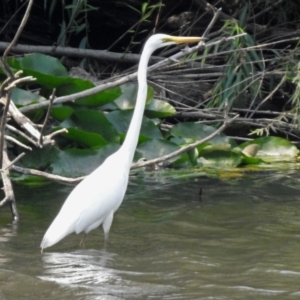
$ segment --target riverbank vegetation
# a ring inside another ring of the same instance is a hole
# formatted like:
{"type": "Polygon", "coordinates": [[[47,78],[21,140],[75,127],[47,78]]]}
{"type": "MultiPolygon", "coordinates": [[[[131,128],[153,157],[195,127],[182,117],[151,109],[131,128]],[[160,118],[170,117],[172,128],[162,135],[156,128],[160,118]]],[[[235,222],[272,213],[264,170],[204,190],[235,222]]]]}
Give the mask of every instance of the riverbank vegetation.
{"type": "Polygon", "coordinates": [[[172,48],[156,53],[148,70],[148,99],[133,168],[143,167],[149,170],[164,168],[231,168],[263,164],[278,160],[295,161],[298,153],[300,94],[299,32],[300,8],[297,1],[240,1],[229,4],[201,0],[187,1],[136,1],[121,4],[116,1],[90,1],[84,0],[60,2],[44,0],[33,5],[33,1],[14,3],[3,1],[0,14],[2,25],[0,32],[1,41],[0,88],[1,124],[0,157],[5,196],[0,205],[10,203],[14,219],[18,217],[11,180],[34,185],[44,183],[44,178],[61,182],[76,183],[96,168],[110,154],[116,151],[124,139],[135,103],[137,89],[136,68],[144,40],[153,33],[160,32],[176,35],[204,36],[207,42],[188,48],[172,48]]]}

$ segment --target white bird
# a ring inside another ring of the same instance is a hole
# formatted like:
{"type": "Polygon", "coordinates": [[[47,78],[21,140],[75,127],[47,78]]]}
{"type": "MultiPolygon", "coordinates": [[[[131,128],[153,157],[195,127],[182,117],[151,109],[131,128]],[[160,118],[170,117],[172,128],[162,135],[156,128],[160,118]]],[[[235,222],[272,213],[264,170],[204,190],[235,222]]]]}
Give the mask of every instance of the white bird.
{"type": "Polygon", "coordinates": [[[139,85],[136,104],[131,122],[124,142],[120,149],[109,157],[94,171],[75,187],[66,200],[57,216],[54,220],[45,234],[40,246],[42,250],[57,243],[68,235],[74,232],[78,234],[83,232],[82,245],[85,235],[102,224],[105,241],[107,240],[114,214],[121,204],[125,194],[128,185],[129,173],[137,143],[142,121],[143,114],[147,96],[147,67],[150,56],[156,49],[173,44],[190,43],[200,42],[201,37],[178,37],[161,34],[156,34],[149,38],[144,47],[139,64],[138,71],[138,83],[139,85]]]}

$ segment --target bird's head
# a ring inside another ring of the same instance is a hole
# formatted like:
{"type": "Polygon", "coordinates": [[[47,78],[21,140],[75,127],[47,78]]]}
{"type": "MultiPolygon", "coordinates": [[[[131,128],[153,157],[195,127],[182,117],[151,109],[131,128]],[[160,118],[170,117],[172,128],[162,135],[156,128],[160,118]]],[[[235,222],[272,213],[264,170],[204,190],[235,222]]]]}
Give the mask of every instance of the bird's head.
{"type": "Polygon", "coordinates": [[[147,43],[153,50],[170,45],[179,44],[187,44],[200,42],[200,41],[204,39],[200,37],[186,37],[174,36],[163,34],[155,34],[148,39],[147,43]]]}

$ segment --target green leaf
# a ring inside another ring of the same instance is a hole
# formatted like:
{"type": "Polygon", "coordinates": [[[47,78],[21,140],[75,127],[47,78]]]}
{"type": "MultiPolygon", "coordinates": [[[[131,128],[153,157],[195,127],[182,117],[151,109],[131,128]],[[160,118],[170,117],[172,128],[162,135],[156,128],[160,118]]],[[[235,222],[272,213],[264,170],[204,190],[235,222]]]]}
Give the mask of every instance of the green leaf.
{"type": "MultiPolygon", "coordinates": [[[[24,58],[20,57],[17,57],[14,56],[7,58],[7,62],[11,68],[15,69],[16,70],[21,70],[20,63],[20,61],[24,58]]],[[[3,73],[4,74],[5,74],[2,69],[1,69],[3,73]]]]}
{"type": "MultiPolygon", "coordinates": [[[[121,86],[122,94],[114,101],[116,105],[117,105],[119,109],[124,110],[133,109],[135,106],[136,101],[137,97],[138,88],[138,84],[132,83],[128,83],[121,86]]],[[[146,103],[149,103],[153,97],[154,91],[152,87],[148,86],[148,89],[146,103]]]]}
{"type": "Polygon", "coordinates": [[[19,107],[24,106],[35,103],[40,103],[47,100],[45,98],[37,94],[18,88],[13,88],[12,93],[12,97],[14,104],[18,106],[19,107]]]}
{"type": "Polygon", "coordinates": [[[56,94],[57,96],[61,96],[68,95],[76,93],[95,87],[95,85],[91,82],[90,81],[78,78],[75,78],[69,77],[66,83],[59,86],[56,90],[56,94]]]}
{"type": "MultiPolygon", "coordinates": [[[[106,115],[107,119],[114,125],[119,134],[125,133],[128,131],[129,125],[131,121],[133,113],[134,112],[126,110],[128,111],[117,110],[117,111],[110,112],[110,113],[106,115]]],[[[141,135],[143,135],[146,137],[153,139],[158,139],[162,138],[162,135],[160,131],[157,127],[152,120],[150,120],[146,117],[144,117],[142,122],[141,131],[141,135]]]]}
{"type": "MultiPolygon", "coordinates": [[[[105,159],[110,155],[115,152],[119,149],[119,145],[108,145],[101,148],[97,151],[90,150],[84,149],[69,149],[65,151],[61,151],[57,160],[51,164],[52,172],[58,175],[72,177],[77,177],[87,175],[89,174],[102,164],[105,159]]],[[[100,185],[104,183],[99,182],[100,185]]]]}
{"type": "Polygon", "coordinates": [[[97,133],[104,137],[108,142],[119,142],[119,136],[117,131],[106,116],[102,112],[89,109],[79,109],[75,110],[71,118],[72,121],[77,125],[79,129],[86,131],[97,133]]]}
{"type": "Polygon", "coordinates": [[[51,108],[51,116],[57,120],[61,122],[68,118],[72,115],[74,111],[71,107],[65,105],[57,106],[57,105],[51,108]]]}
{"type": "Polygon", "coordinates": [[[20,161],[23,166],[28,168],[39,169],[43,169],[47,168],[50,164],[56,160],[58,156],[59,150],[51,145],[49,145],[42,148],[33,148],[32,151],[27,151],[25,157],[24,155],[20,161]]]}
{"type": "Polygon", "coordinates": [[[199,155],[198,150],[197,148],[195,148],[188,150],[187,153],[189,157],[190,161],[192,165],[196,165],[197,164],[197,160],[199,155]]]}
{"type": "Polygon", "coordinates": [[[241,164],[243,159],[241,154],[232,151],[231,151],[218,150],[207,153],[198,159],[198,162],[204,166],[214,167],[219,168],[232,168],[237,166],[241,164]]]}
{"type": "Polygon", "coordinates": [[[142,144],[137,147],[137,153],[142,157],[148,160],[160,157],[171,153],[179,149],[179,147],[175,144],[165,140],[152,139],[142,144]]]}
{"type": "Polygon", "coordinates": [[[190,154],[189,156],[188,153],[183,153],[180,157],[176,157],[174,161],[173,160],[170,166],[173,168],[185,168],[190,167],[192,166],[190,154]]]}
{"type": "Polygon", "coordinates": [[[12,179],[13,181],[28,187],[37,187],[52,183],[52,181],[41,176],[29,175],[25,175],[25,174],[14,176],[14,173],[11,174],[13,174],[12,179]]]}
{"type": "Polygon", "coordinates": [[[214,144],[206,143],[202,145],[204,146],[202,147],[200,147],[200,156],[206,155],[207,153],[219,150],[228,151],[232,150],[230,144],[214,144]]]}
{"type": "Polygon", "coordinates": [[[238,147],[242,150],[251,144],[255,144],[259,145],[259,150],[256,156],[263,158],[268,161],[273,160],[293,160],[297,155],[300,151],[292,143],[285,139],[278,137],[266,136],[268,137],[262,137],[242,144],[238,147]]]}
{"type": "Polygon", "coordinates": [[[145,115],[150,118],[163,118],[171,116],[175,114],[176,112],[175,108],[167,102],[155,99],[154,99],[146,106],[145,111],[145,115]]]}
{"type": "Polygon", "coordinates": [[[94,148],[99,148],[105,145],[107,145],[107,141],[100,135],[96,133],[93,133],[78,129],[74,128],[68,128],[68,133],[63,134],[62,136],[63,136],[79,144],[79,145],[83,145],[87,147],[94,148]]]}
{"type": "Polygon", "coordinates": [[[145,14],[146,10],[147,10],[148,4],[149,3],[146,2],[142,3],[142,7],[141,8],[142,14],[145,14]]]}
{"type": "MultiPolygon", "coordinates": [[[[76,105],[85,106],[100,106],[110,102],[117,98],[121,95],[121,91],[120,87],[115,87],[90,96],[78,99],[74,102],[76,105]]],[[[57,96],[69,95],[84,91],[92,88],[96,86],[92,82],[78,78],[69,78],[69,81],[57,88],[57,96]]]]}
{"type": "Polygon", "coordinates": [[[263,163],[265,164],[266,162],[260,158],[248,156],[246,155],[242,155],[242,164],[245,165],[256,165],[258,164],[263,163]]]}
{"type": "MultiPolygon", "coordinates": [[[[188,142],[190,143],[192,142],[199,141],[202,139],[215,132],[216,130],[214,127],[205,125],[204,124],[189,122],[182,122],[175,125],[174,125],[170,131],[171,135],[177,138],[182,138],[188,142]]],[[[233,147],[236,147],[237,145],[235,142],[222,133],[221,133],[210,140],[209,141],[210,144],[229,144],[233,147]]]]}
{"type": "Polygon", "coordinates": [[[42,85],[50,89],[57,87],[62,84],[69,80],[69,76],[65,68],[58,59],[39,53],[30,54],[23,57],[19,62],[19,68],[23,70],[25,76],[29,75],[35,77],[37,82],[42,85]]]}

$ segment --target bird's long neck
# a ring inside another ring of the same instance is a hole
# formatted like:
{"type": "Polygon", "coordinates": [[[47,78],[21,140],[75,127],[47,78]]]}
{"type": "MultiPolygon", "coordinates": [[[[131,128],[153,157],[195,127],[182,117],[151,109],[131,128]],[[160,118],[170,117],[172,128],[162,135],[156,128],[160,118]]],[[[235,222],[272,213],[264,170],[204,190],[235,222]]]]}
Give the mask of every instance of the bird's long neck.
{"type": "Polygon", "coordinates": [[[122,146],[120,150],[125,151],[129,155],[128,160],[129,158],[131,164],[138,141],[138,139],[142,122],[143,115],[146,102],[147,94],[147,68],[149,59],[153,51],[145,46],[144,50],[141,57],[138,69],[138,90],[137,99],[133,115],[126,137],[122,146]]]}

